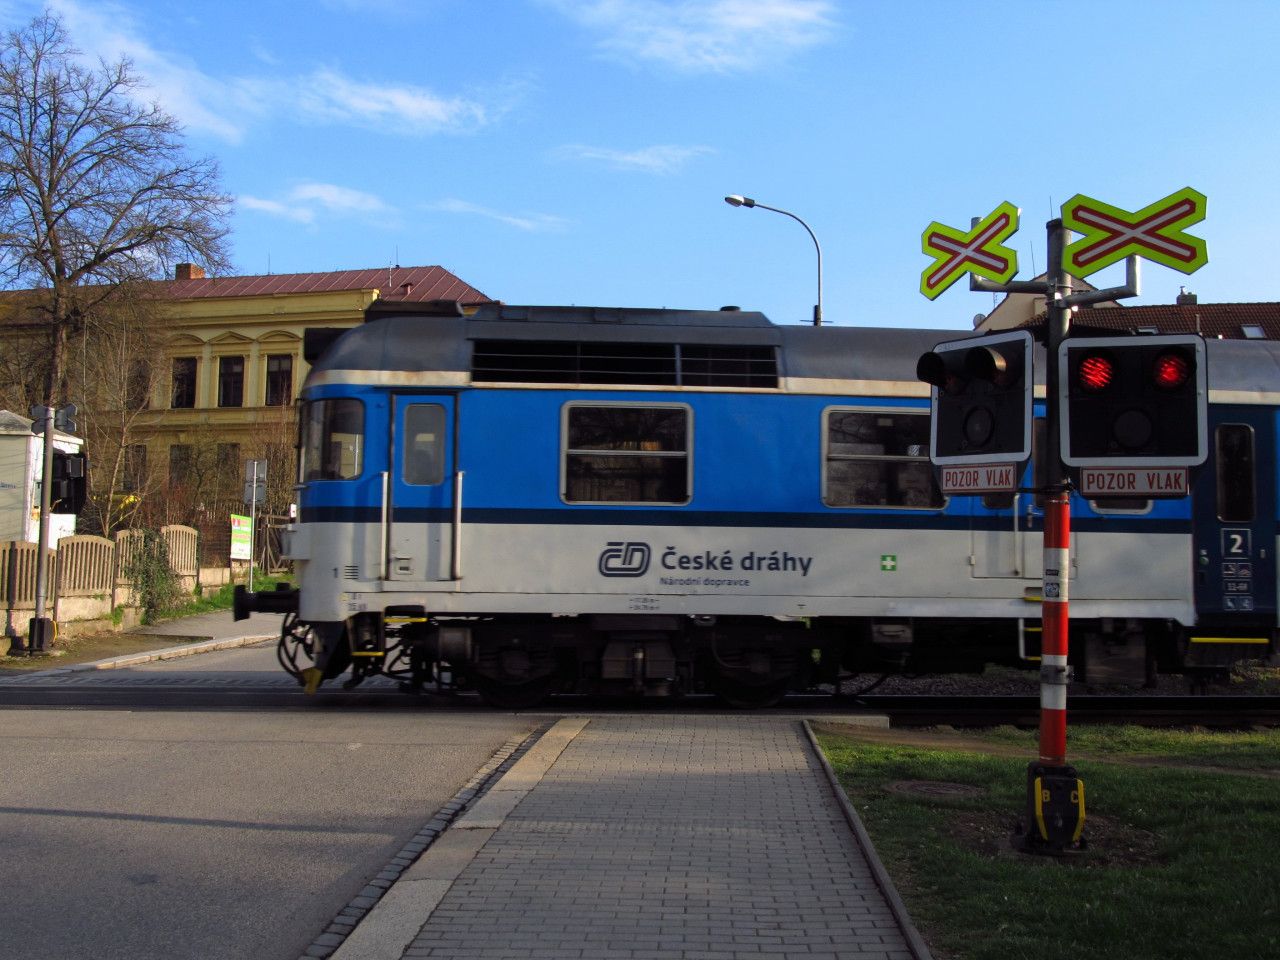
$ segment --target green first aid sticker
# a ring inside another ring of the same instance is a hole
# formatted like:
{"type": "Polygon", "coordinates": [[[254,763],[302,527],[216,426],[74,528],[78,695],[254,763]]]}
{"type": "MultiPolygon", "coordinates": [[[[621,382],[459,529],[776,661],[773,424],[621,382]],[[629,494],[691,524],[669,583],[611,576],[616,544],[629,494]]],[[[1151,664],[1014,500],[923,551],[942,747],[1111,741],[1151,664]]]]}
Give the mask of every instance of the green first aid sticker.
{"type": "Polygon", "coordinates": [[[896,555],[887,555],[880,555],[880,568],[882,572],[893,572],[897,570],[898,564],[896,555]]]}

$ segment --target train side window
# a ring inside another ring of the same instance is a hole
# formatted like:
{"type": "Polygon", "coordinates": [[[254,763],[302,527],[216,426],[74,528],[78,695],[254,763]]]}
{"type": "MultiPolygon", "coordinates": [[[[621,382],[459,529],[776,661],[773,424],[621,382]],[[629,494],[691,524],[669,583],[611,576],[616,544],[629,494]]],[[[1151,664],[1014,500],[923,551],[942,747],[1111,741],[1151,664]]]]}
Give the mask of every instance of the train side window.
{"type": "Polygon", "coordinates": [[[1097,500],[1090,499],[1088,502],[1092,510],[1099,515],[1118,514],[1146,514],[1152,511],[1152,500],[1144,498],[1130,498],[1116,497],[1097,500]]]}
{"type": "Polygon", "coordinates": [[[823,502],[830,507],[893,507],[915,509],[942,509],[945,500],[936,483],[929,456],[929,411],[882,410],[831,408],[825,411],[823,502]]]}
{"type": "Polygon", "coordinates": [[[564,407],[562,437],[562,497],[568,503],[653,503],[684,504],[690,501],[690,464],[691,410],[685,405],[590,404],[569,404],[564,407]]]}
{"type": "Polygon", "coordinates": [[[362,471],[364,420],[364,403],[352,398],[337,398],[311,401],[305,405],[303,415],[302,478],[304,482],[320,480],[345,480],[358,477],[362,471]]]}
{"type": "Polygon", "coordinates": [[[1222,424],[1217,427],[1215,435],[1215,460],[1217,475],[1217,518],[1224,522],[1246,523],[1255,520],[1255,452],[1253,428],[1245,424],[1222,424]]]}
{"type": "Polygon", "coordinates": [[[443,481],[444,468],[445,408],[438,404],[410,404],[405,408],[402,459],[402,471],[404,483],[414,485],[436,485],[443,481]]]}

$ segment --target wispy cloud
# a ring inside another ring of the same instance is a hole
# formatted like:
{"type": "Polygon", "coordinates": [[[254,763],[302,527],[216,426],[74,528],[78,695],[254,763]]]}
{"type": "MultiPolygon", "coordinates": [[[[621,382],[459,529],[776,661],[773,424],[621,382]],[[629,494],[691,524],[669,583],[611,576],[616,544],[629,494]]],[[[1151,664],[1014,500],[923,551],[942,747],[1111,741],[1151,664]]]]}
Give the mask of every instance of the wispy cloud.
{"type": "Polygon", "coordinates": [[[238,196],[237,201],[242,208],[301,223],[312,224],[322,212],[343,215],[381,215],[390,210],[386,203],[373,194],[332,184],[309,182],[297,185],[283,199],[268,199],[245,195],[238,196]]]}
{"type": "Polygon", "coordinates": [[[236,202],[241,208],[263,213],[280,218],[308,224],[314,222],[315,216],[315,210],[308,206],[255,197],[251,195],[241,195],[236,198],[236,202]]]}
{"type": "Polygon", "coordinates": [[[603,164],[617,170],[642,172],[656,174],[671,174],[681,170],[691,159],[716,152],[711,148],[703,146],[655,145],[630,151],[576,144],[561,146],[555,152],[556,156],[563,159],[578,160],[603,164]]]}
{"type": "MultiPolygon", "coordinates": [[[[85,0],[52,0],[51,7],[63,18],[76,45],[91,59],[128,57],[151,86],[144,93],[148,99],[155,98],[190,130],[207,133],[230,142],[240,142],[251,126],[281,115],[313,122],[363,126],[394,133],[413,135],[467,132],[487,125],[506,108],[462,96],[447,96],[418,85],[354,78],[324,66],[300,74],[224,77],[207,74],[190,58],[161,49],[145,40],[126,9],[112,3],[90,3],[85,0]]],[[[255,54],[270,67],[267,52],[254,42],[255,54]]]]}
{"type": "Polygon", "coordinates": [[[399,128],[418,133],[464,130],[485,125],[489,119],[485,106],[462,97],[442,97],[422,87],[364,82],[351,79],[329,69],[319,69],[303,80],[303,88],[297,93],[297,105],[308,114],[318,119],[361,123],[381,129],[399,128]]]}
{"type": "Polygon", "coordinates": [[[598,45],[604,53],[623,60],[653,63],[689,73],[725,73],[750,70],[799,50],[828,41],[836,27],[834,0],[540,0],[545,4],[600,35],[598,45]]]}
{"type": "Polygon", "coordinates": [[[496,210],[467,201],[454,198],[448,198],[430,205],[429,209],[444,212],[466,215],[471,215],[494,220],[527,232],[554,232],[564,229],[568,222],[563,218],[548,214],[532,213],[514,214],[496,210]]]}

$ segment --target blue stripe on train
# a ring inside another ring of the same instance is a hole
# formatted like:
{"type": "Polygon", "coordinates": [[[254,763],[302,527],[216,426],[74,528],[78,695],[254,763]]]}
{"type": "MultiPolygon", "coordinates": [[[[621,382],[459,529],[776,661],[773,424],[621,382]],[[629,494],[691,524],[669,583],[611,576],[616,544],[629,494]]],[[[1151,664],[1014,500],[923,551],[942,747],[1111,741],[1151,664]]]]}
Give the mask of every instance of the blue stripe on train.
{"type": "MultiPolygon", "coordinates": [[[[981,515],[854,513],[831,514],[691,511],[675,510],[566,508],[549,510],[531,509],[474,508],[463,510],[463,524],[558,525],[790,528],[796,529],[961,530],[1010,531],[1009,516],[981,515]]],[[[1072,531],[1093,532],[1174,534],[1191,532],[1189,518],[1158,518],[1147,516],[1074,517],[1072,531]]],[[[382,517],[379,508],[330,506],[303,508],[301,518],[304,523],[320,522],[379,523],[382,517]]],[[[391,521],[399,523],[451,523],[453,512],[448,508],[394,509],[391,521]]],[[[1034,535],[1042,528],[1038,521],[1021,532],[1034,535]]]]}

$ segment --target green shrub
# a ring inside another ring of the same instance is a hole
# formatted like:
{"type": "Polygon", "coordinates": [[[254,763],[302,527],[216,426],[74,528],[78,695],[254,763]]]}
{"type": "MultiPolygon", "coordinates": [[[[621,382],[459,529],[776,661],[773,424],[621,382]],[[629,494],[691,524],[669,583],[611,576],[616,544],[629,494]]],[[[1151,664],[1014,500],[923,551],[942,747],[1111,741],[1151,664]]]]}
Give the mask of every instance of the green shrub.
{"type": "Polygon", "coordinates": [[[168,547],[162,535],[154,530],[145,530],[141,541],[130,563],[125,566],[124,573],[127,580],[132,583],[142,612],[142,623],[153,624],[166,613],[178,607],[183,599],[179,577],[170,567],[168,547]]]}

